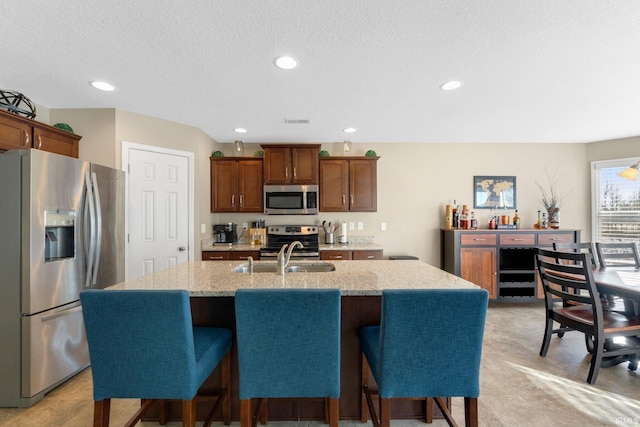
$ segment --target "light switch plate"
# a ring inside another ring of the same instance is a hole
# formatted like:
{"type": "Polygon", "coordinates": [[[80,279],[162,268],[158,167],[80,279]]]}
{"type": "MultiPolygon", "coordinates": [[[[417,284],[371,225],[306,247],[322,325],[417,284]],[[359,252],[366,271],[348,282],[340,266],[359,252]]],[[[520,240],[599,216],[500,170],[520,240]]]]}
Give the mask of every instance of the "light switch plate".
{"type": "Polygon", "coordinates": [[[353,231],[354,229],[355,231],[355,226],[354,222],[349,222],[349,230],[353,231]]]}
{"type": "Polygon", "coordinates": [[[387,224],[386,222],[382,222],[381,225],[381,231],[386,231],[387,229],[387,224]]]}
{"type": "Polygon", "coordinates": [[[364,229],[363,225],[363,221],[362,223],[361,221],[357,223],[357,228],[360,232],[361,231],[364,229]]]}
{"type": "Polygon", "coordinates": [[[202,234],[206,233],[206,224],[201,224],[201,232],[202,234]]]}

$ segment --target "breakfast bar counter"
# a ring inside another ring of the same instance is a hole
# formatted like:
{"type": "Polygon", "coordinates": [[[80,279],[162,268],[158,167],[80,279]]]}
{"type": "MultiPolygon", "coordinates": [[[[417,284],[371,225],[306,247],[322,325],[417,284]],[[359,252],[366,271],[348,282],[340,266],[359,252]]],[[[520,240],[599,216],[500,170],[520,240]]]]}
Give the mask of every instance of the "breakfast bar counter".
{"type": "MultiPolygon", "coordinates": [[[[360,406],[361,356],[357,332],[362,326],[380,323],[381,293],[386,289],[470,288],[478,286],[437,268],[415,260],[399,261],[377,260],[373,261],[332,261],[335,271],[310,273],[289,272],[282,276],[275,273],[239,273],[231,270],[248,265],[246,261],[198,261],[186,263],[113,286],[108,289],[186,289],[191,296],[193,323],[198,326],[215,326],[228,328],[235,333],[234,295],[236,290],[242,288],[339,288],[342,292],[341,341],[341,376],[340,419],[360,420],[360,406]]],[[[280,400],[270,398],[268,418],[272,420],[324,420],[324,401],[311,399],[280,400]]],[[[391,417],[398,419],[424,418],[424,402],[398,399],[391,404],[391,417]]],[[[232,420],[239,420],[239,407],[237,353],[235,344],[231,350],[231,390],[232,420]]],[[[220,377],[217,369],[203,386],[205,392],[214,390],[219,386],[220,377]]],[[[170,419],[180,420],[180,404],[173,401],[169,409],[170,419]]],[[[207,409],[206,405],[200,405],[197,419],[204,419],[207,409]]],[[[328,264],[322,261],[295,261],[295,264],[328,264]]],[[[275,264],[275,261],[256,261],[255,265],[275,264]]],[[[262,315],[257,311],[256,316],[262,315]]]]}
{"type": "MultiPolygon", "coordinates": [[[[341,289],[343,296],[380,296],[384,289],[467,288],[477,286],[465,280],[430,265],[414,260],[379,260],[377,261],[291,261],[291,264],[333,264],[335,271],[314,273],[290,272],[283,276],[272,273],[256,273],[252,274],[232,272],[234,268],[248,265],[246,261],[197,261],[185,263],[126,282],[115,285],[109,289],[186,289],[192,297],[218,297],[233,296],[238,288],[336,288],[341,289]]],[[[276,261],[256,261],[255,265],[275,265],[276,261]]]]}

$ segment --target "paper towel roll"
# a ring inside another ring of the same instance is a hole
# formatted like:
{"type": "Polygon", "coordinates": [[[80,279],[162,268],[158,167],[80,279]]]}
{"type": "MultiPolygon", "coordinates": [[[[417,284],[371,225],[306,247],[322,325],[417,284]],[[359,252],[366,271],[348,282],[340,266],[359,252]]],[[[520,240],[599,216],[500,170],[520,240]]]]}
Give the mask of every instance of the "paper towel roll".
{"type": "Polygon", "coordinates": [[[344,220],[341,224],[341,234],[339,237],[339,243],[348,243],[347,232],[347,224],[344,220]]]}

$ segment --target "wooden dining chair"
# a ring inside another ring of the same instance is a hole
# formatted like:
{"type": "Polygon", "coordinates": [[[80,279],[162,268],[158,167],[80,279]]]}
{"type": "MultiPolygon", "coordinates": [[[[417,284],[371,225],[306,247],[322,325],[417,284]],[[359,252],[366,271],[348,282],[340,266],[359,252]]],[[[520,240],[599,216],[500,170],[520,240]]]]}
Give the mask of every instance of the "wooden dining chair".
{"type": "Polygon", "coordinates": [[[546,321],[543,341],[540,351],[540,356],[545,357],[550,345],[551,338],[554,333],[561,337],[565,332],[576,331],[582,332],[593,340],[593,350],[587,382],[591,384],[595,383],[604,358],[613,358],[625,355],[630,362],[629,368],[635,370],[640,349],[631,343],[605,347],[605,341],[611,342],[612,337],[629,337],[640,335],[640,318],[629,316],[619,312],[603,310],[602,303],[593,278],[591,263],[586,253],[562,252],[536,248],[536,260],[544,291],[546,321]],[[561,328],[554,329],[554,322],[560,323],[561,328]],[[553,304],[558,299],[562,301],[562,305],[553,304]]]}
{"type": "Polygon", "coordinates": [[[640,255],[636,243],[632,242],[596,242],[596,249],[600,264],[603,268],[614,267],[631,267],[640,268],[640,255]]]}
{"type": "Polygon", "coordinates": [[[599,266],[595,248],[593,242],[553,242],[553,250],[563,252],[575,252],[579,253],[581,252],[585,253],[589,255],[589,259],[591,263],[592,268],[598,268],[599,266]]]}
{"type": "Polygon", "coordinates": [[[160,400],[159,417],[161,424],[166,424],[165,399],[182,400],[182,427],[194,427],[196,420],[196,403],[207,396],[198,394],[198,389],[220,364],[221,384],[214,401],[204,426],[209,426],[218,407],[222,405],[224,424],[230,424],[230,398],[228,392],[230,377],[230,360],[229,353],[232,343],[232,332],[224,328],[193,326],[188,292],[184,290],[86,290],[80,294],[90,355],[94,400],[94,427],[109,427],[110,403],[113,398],[128,398],[141,399],[141,407],[125,425],[132,426],[142,419],[145,412],[156,400],[160,400]]]}
{"type": "Polygon", "coordinates": [[[391,399],[426,399],[426,422],[432,422],[434,401],[450,425],[457,425],[446,405],[445,398],[460,397],[464,398],[465,426],[478,426],[478,398],[480,391],[479,377],[483,337],[488,301],[488,291],[479,289],[424,289],[384,290],[382,296],[381,325],[367,326],[360,329],[359,340],[362,351],[362,377],[361,422],[367,422],[369,412],[374,427],[389,427],[391,399]],[[377,393],[369,380],[371,372],[377,386],[377,393]],[[377,414],[373,401],[374,396],[378,397],[379,409],[377,414]]]}

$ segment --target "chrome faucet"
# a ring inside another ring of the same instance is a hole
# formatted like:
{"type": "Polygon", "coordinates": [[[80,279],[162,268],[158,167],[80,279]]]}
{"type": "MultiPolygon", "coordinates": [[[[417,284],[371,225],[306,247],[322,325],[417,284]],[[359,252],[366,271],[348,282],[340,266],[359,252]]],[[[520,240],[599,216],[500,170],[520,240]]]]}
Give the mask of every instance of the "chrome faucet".
{"type": "Polygon", "coordinates": [[[254,274],[253,273],[254,261],[252,256],[249,256],[247,257],[249,270],[250,275],[254,274]]]}
{"type": "Polygon", "coordinates": [[[277,259],[277,274],[281,275],[285,275],[286,268],[290,260],[291,254],[296,247],[302,248],[305,246],[299,241],[295,241],[290,244],[283,244],[278,254],[277,259]],[[288,250],[285,256],[285,251],[288,246],[288,250]]]}

